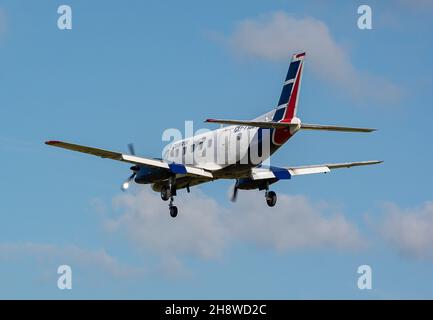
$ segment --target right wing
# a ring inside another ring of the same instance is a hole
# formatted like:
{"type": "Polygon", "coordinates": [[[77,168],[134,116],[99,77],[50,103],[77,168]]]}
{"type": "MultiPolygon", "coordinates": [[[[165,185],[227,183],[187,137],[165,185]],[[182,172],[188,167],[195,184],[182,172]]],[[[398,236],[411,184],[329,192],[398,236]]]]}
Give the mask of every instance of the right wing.
{"type": "Polygon", "coordinates": [[[379,164],[383,162],[379,160],[374,160],[370,161],[351,162],[339,163],[327,164],[319,165],[303,166],[287,168],[292,176],[308,174],[319,173],[325,173],[329,172],[333,169],[345,168],[349,168],[357,166],[361,166],[379,164]]]}
{"type": "Polygon", "coordinates": [[[107,150],[70,143],[59,141],[47,141],[46,144],[52,146],[58,147],[70,150],[93,155],[103,158],[108,158],[114,160],[131,163],[137,165],[142,165],[152,167],[164,168],[176,174],[187,174],[209,178],[213,178],[212,173],[197,167],[180,164],[166,162],[162,160],[140,157],[107,150]]]}
{"type": "Polygon", "coordinates": [[[251,177],[253,180],[274,179],[289,179],[293,176],[321,173],[328,173],[333,169],[346,168],[369,165],[378,164],[382,163],[383,161],[374,160],[372,161],[349,162],[343,163],[325,164],[305,166],[291,167],[256,167],[251,170],[251,177]]]}

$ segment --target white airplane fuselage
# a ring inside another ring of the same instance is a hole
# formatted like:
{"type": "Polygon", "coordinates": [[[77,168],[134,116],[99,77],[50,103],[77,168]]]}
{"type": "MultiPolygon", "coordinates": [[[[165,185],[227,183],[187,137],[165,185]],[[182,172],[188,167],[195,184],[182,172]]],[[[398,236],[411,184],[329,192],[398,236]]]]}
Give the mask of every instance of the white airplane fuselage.
{"type": "MultiPolygon", "coordinates": [[[[223,173],[220,177],[231,178],[237,178],[243,175],[242,170],[238,171],[236,167],[254,167],[266,161],[282,144],[276,145],[272,140],[272,136],[274,129],[267,129],[244,125],[232,125],[224,127],[171,143],[164,148],[163,155],[163,160],[170,162],[192,165],[196,167],[215,172],[222,171],[228,167],[239,173],[234,176],[230,174],[225,176],[223,173]]],[[[271,111],[253,120],[255,121],[268,121],[272,118],[275,111],[271,111]]],[[[291,130],[284,143],[298,131],[298,127],[291,130]]],[[[291,121],[299,123],[301,121],[297,118],[291,121]]]]}

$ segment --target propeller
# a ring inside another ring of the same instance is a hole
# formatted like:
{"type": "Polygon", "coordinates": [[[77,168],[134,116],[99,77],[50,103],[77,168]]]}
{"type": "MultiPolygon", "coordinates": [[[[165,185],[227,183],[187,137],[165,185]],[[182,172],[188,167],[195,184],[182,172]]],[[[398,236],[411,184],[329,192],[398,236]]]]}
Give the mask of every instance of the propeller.
{"type": "Polygon", "coordinates": [[[238,190],[238,180],[236,180],[236,182],[233,188],[233,191],[231,199],[232,202],[236,202],[237,198],[238,190]]]}
{"type": "Polygon", "coordinates": [[[135,155],[135,149],[133,144],[131,143],[128,144],[128,149],[131,155],[135,155]]]}
{"type": "Polygon", "coordinates": [[[122,191],[126,191],[129,187],[131,181],[135,178],[136,174],[136,172],[135,172],[122,184],[121,189],[122,191]]]}
{"type": "MultiPolygon", "coordinates": [[[[139,169],[139,167],[137,166],[133,166],[130,168],[133,172],[132,175],[128,177],[128,179],[124,181],[124,182],[121,187],[122,192],[123,191],[126,191],[129,187],[132,180],[135,178],[136,174],[136,173],[139,169]]],[[[131,142],[129,145],[128,143],[128,149],[131,155],[135,155],[135,151],[134,146],[131,142]]]]}

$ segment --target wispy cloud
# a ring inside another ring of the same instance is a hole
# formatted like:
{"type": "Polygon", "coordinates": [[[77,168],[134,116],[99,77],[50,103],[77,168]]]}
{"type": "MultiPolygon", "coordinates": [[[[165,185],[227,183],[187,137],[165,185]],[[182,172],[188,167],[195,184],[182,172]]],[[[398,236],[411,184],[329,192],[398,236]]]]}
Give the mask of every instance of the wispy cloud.
{"type": "Polygon", "coordinates": [[[380,233],[387,242],[399,252],[406,256],[421,259],[433,259],[433,202],[430,201],[419,207],[403,209],[392,203],[385,204],[385,212],[381,220],[378,224],[380,233]]]}
{"type": "Polygon", "coordinates": [[[0,260],[9,261],[20,259],[26,259],[30,258],[44,263],[60,265],[65,264],[71,265],[72,268],[77,267],[83,267],[105,272],[110,275],[117,277],[133,277],[141,275],[146,271],[144,269],[132,267],[119,263],[117,259],[109,255],[103,249],[99,250],[90,250],[71,245],[63,247],[49,244],[37,243],[0,243],[0,260]]]}
{"type": "Polygon", "coordinates": [[[392,103],[398,101],[401,96],[401,90],[390,81],[355,67],[350,60],[347,50],[335,40],[326,24],[322,21],[311,17],[303,18],[296,18],[281,11],[262,15],[254,19],[248,19],[238,22],[231,35],[223,36],[224,41],[238,54],[270,60],[288,60],[290,53],[307,51],[308,57],[308,62],[311,66],[311,70],[320,78],[327,83],[349,94],[356,100],[365,102],[372,101],[384,103],[392,103]]]}
{"type": "Polygon", "coordinates": [[[205,259],[218,258],[223,254],[225,248],[236,242],[267,247],[280,252],[301,248],[318,248],[356,250],[364,245],[356,227],[349,222],[341,213],[335,213],[333,207],[328,204],[314,203],[304,196],[279,195],[278,205],[272,209],[267,207],[262,196],[252,192],[241,193],[238,202],[234,206],[223,207],[213,199],[203,194],[196,188],[193,193],[175,199],[181,210],[176,220],[170,217],[166,206],[161,201],[159,195],[145,188],[140,188],[137,194],[123,194],[116,197],[113,202],[119,216],[104,219],[106,230],[113,232],[121,232],[138,248],[144,252],[151,252],[163,259],[178,259],[185,256],[193,256],[205,259]]]}
{"type": "Polygon", "coordinates": [[[410,9],[420,11],[426,12],[424,11],[428,10],[432,10],[433,8],[433,1],[431,0],[399,0],[399,3],[404,6],[405,9],[409,8],[410,9]]]}

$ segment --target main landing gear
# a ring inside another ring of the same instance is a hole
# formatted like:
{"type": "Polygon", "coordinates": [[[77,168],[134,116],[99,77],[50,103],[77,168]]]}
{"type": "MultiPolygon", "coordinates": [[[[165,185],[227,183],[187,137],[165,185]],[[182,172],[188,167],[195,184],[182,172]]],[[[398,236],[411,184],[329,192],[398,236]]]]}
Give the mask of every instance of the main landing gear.
{"type": "Polygon", "coordinates": [[[163,185],[161,189],[161,199],[164,201],[170,200],[169,204],[169,208],[170,216],[174,218],[176,217],[178,213],[178,209],[177,207],[173,205],[174,197],[176,194],[176,190],[174,178],[169,180],[169,185],[163,185]]]}
{"type": "Polygon", "coordinates": [[[265,198],[268,206],[270,207],[274,207],[277,201],[277,196],[275,192],[273,191],[269,191],[269,186],[267,183],[266,187],[265,198]]]}
{"type": "Polygon", "coordinates": [[[265,194],[266,201],[268,206],[271,207],[275,206],[275,205],[277,201],[277,196],[275,192],[274,191],[270,191],[265,194]]]}

